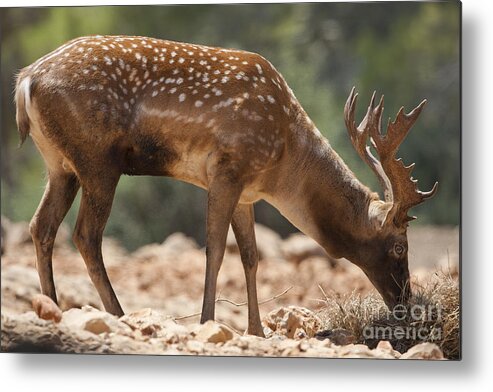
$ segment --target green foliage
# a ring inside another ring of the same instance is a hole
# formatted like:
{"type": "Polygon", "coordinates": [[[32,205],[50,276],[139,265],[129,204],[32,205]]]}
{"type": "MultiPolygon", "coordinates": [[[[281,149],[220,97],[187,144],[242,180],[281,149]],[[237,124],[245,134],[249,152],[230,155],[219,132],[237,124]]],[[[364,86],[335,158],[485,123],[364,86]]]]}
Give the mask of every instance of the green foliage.
{"type": "MultiPolygon", "coordinates": [[[[436,179],[440,182],[438,196],[417,209],[420,223],[457,224],[459,219],[460,111],[459,56],[460,12],[458,3],[407,3],[258,4],[172,6],[19,8],[1,9],[2,43],[1,73],[2,83],[2,157],[2,214],[16,220],[30,220],[44,189],[43,163],[32,143],[28,141],[21,150],[15,148],[18,141],[15,123],[15,109],[12,102],[12,89],[16,72],[66,41],[80,35],[99,34],[131,34],[249,50],[262,54],[282,73],[307,112],[336,150],[364,183],[378,190],[377,181],[353,150],[343,124],[342,109],[350,88],[355,85],[361,94],[358,115],[361,119],[372,91],[386,92],[386,115],[393,117],[402,104],[408,111],[424,98],[429,99],[426,110],[402,147],[400,154],[406,162],[417,162],[415,176],[426,191],[436,179]]],[[[136,178],[122,177],[106,233],[120,239],[130,249],[148,242],[159,241],[174,231],[182,231],[203,242],[205,230],[205,192],[187,184],[168,179],[145,177],[136,178]]],[[[293,227],[264,202],[256,206],[257,219],[283,234],[293,231],[293,227]]],[[[66,219],[72,226],[75,222],[78,205],[76,200],[66,219]]]]}

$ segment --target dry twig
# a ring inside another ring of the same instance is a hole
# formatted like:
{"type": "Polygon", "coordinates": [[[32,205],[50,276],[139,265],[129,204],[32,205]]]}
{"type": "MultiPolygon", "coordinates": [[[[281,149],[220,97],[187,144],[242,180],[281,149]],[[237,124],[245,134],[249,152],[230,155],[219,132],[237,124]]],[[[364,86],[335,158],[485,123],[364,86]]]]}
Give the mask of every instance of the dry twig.
{"type": "MultiPolygon", "coordinates": [[[[294,287],[290,286],[282,292],[274,296],[264,300],[258,302],[259,306],[269,302],[270,302],[279,298],[284,295],[294,287]]],[[[247,304],[246,300],[245,302],[237,303],[229,299],[225,298],[220,298],[221,293],[220,293],[215,301],[216,303],[221,302],[225,302],[237,307],[239,307],[247,305],[247,304]]],[[[174,320],[181,320],[198,316],[202,315],[201,314],[201,312],[197,312],[189,315],[184,316],[174,317],[174,320]]]]}

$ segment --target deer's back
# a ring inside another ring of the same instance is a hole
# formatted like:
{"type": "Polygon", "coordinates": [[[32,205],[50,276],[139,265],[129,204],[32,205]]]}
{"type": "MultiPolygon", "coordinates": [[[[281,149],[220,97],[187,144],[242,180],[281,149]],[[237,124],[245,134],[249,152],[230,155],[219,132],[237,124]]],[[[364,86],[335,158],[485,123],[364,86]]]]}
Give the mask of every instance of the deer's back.
{"type": "Polygon", "coordinates": [[[42,119],[44,136],[65,150],[67,155],[82,154],[86,151],[108,151],[124,172],[130,174],[167,174],[194,182],[193,175],[201,166],[200,162],[212,152],[222,151],[239,166],[243,165],[251,171],[261,171],[278,160],[282,154],[286,136],[297,102],[282,77],[266,59],[253,53],[140,37],[112,36],[97,36],[76,38],[21,71],[20,79],[28,75],[31,79],[31,94],[34,105],[42,119]]]}

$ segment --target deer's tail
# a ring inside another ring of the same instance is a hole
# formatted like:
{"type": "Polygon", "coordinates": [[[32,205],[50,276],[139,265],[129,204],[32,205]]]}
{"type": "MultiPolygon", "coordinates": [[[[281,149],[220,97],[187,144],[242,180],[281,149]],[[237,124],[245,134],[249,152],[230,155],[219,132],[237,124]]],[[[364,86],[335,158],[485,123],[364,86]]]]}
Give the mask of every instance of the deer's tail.
{"type": "Polygon", "coordinates": [[[16,116],[16,120],[20,137],[20,145],[22,145],[30,132],[30,121],[28,113],[30,107],[31,101],[31,77],[23,75],[22,72],[17,76],[15,92],[16,116]]]}

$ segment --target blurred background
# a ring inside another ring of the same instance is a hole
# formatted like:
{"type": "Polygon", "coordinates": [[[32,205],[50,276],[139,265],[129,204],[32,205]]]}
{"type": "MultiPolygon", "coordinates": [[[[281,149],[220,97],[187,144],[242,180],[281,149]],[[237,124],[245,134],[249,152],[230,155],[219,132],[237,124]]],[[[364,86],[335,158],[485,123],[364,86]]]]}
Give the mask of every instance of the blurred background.
{"type": "MultiPolygon", "coordinates": [[[[438,196],[413,210],[419,218],[414,224],[455,225],[459,224],[460,190],[460,7],[456,2],[408,3],[390,3],[261,4],[248,5],[78,7],[1,9],[1,106],[1,214],[15,221],[30,220],[41,198],[45,185],[44,163],[30,140],[19,150],[13,98],[14,79],[16,72],[70,39],[81,35],[98,34],[140,35],[216,46],[231,47],[257,52],[269,59],[282,74],[313,121],[362,182],[381,193],[374,176],[353,150],[343,123],[343,106],[352,85],[360,92],[360,106],[356,116],[361,120],[373,90],[386,95],[385,117],[394,117],[401,105],[409,111],[425,97],[429,103],[399,151],[406,164],[417,162],[414,174],[423,190],[429,190],[435,181],[439,181],[438,196]]],[[[206,192],[196,187],[167,178],[151,177],[122,177],[105,234],[117,238],[129,251],[149,242],[160,242],[172,232],[182,231],[204,245],[206,192]]],[[[256,206],[256,220],[285,236],[296,230],[274,209],[261,201],[256,206]]],[[[77,199],[65,220],[73,227],[79,203],[77,199]]]]}

